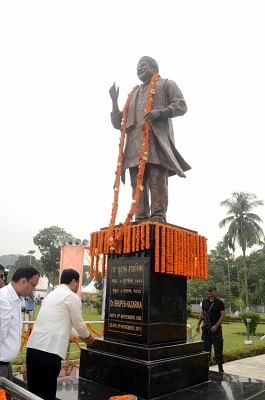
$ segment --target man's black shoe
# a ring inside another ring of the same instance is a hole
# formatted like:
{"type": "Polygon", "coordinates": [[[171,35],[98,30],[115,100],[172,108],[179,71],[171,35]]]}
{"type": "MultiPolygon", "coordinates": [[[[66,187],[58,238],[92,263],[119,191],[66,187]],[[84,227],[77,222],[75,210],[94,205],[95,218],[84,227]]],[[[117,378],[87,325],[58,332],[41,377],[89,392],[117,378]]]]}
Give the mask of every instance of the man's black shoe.
{"type": "Polygon", "coordinates": [[[222,364],[218,364],[218,371],[222,373],[224,372],[223,365],[222,364]]]}

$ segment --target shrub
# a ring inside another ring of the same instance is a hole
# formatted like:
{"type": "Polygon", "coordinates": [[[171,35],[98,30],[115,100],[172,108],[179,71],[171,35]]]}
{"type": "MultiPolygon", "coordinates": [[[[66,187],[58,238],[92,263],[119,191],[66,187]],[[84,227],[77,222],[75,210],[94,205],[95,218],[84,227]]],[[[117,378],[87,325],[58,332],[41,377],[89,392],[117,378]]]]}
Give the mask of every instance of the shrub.
{"type": "Polygon", "coordinates": [[[254,335],[256,331],[257,326],[259,323],[261,319],[259,314],[252,312],[244,312],[246,313],[242,313],[241,316],[240,316],[247,330],[248,325],[247,323],[247,319],[248,319],[252,320],[249,322],[249,333],[250,335],[254,335]]]}
{"type": "Polygon", "coordinates": [[[102,290],[96,297],[91,300],[91,302],[94,308],[96,308],[98,314],[101,314],[102,308],[102,290]]]}
{"type": "MultiPolygon", "coordinates": [[[[224,352],[224,361],[226,364],[226,362],[238,360],[243,358],[252,357],[265,353],[265,346],[264,342],[259,344],[253,345],[248,347],[230,351],[224,352]]],[[[212,357],[210,361],[210,365],[212,365],[216,364],[214,357],[212,355],[212,357]]]]}

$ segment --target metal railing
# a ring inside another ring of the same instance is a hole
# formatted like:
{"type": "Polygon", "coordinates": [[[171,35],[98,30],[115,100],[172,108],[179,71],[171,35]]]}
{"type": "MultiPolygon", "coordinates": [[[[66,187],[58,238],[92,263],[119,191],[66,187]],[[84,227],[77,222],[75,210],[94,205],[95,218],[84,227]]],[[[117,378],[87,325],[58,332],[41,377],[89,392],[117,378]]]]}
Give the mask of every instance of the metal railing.
{"type": "Polygon", "coordinates": [[[15,383],[3,377],[0,377],[0,388],[2,388],[8,393],[12,395],[16,396],[16,398],[23,400],[43,400],[43,399],[36,395],[32,393],[15,383]]]}

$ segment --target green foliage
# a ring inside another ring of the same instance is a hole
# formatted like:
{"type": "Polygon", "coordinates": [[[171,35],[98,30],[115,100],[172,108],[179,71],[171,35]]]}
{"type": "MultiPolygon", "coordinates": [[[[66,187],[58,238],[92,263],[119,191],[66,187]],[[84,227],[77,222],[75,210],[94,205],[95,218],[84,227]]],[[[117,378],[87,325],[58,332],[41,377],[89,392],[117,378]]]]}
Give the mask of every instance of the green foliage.
{"type": "Polygon", "coordinates": [[[92,299],[91,302],[94,308],[96,309],[98,314],[101,314],[102,308],[102,300],[103,296],[101,291],[97,296],[92,299]]]}
{"type": "MultiPolygon", "coordinates": [[[[259,343],[250,346],[241,348],[236,350],[224,351],[224,362],[227,362],[237,360],[244,358],[257,356],[257,355],[265,353],[265,344],[263,343],[259,343]]],[[[211,364],[215,364],[216,363],[212,360],[211,359],[211,364]]]]}
{"type": "Polygon", "coordinates": [[[257,200],[256,194],[244,192],[234,192],[231,199],[227,199],[221,202],[221,206],[224,206],[228,209],[226,218],[222,219],[219,224],[219,227],[222,228],[228,225],[228,230],[226,234],[226,245],[235,252],[235,243],[237,243],[242,250],[244,269],[244,285],[246,302],[246,306],[249,306],[248,285],[248,271],[246,261],[246,250],[256,244],[261,245],[264,241],[264,233],[259,224],[263,222],[258,215],[253,213],[253,209],[264,204],[262,200],[257,200]]]}
{"type": "Polygon", "coordinates": [[[7,267],[9,270],[8,274],[7,281],[10,282],[15,271],[20,267],[28,265],[32,265],[35,268],[41,273],[42,273],[42,266],[39,260],[38,260],[33,256],[31,256],[31,261],[29,255],[18,255],[13,265],[8,265],[7,267]]]}
{"type": "Polygon", "coordinates": [[[239,298],[235,298],[233,301],[234,308],[237,310],[240,310],[240,312],[243,308],[245,304],[243,299],[238,297],[239,298]]]}
{"type": "Polygon", "coordinates": [[[246,312],[241,314],[241,318],[245,325],[247,330],[248,322],[247,324],[247,319],[251,319],[251,321],[249,323],[249,333],[250,335],[254,335],[256,331],[257,326],[259,323],[261,319],[260,315],[256,313],[250,312],[246,312]]]}
{"type": "Polygon", "coordinates": [[[56,226],[50,226],[50,227],[42,229],[33,239],[34,244],[38,247],[41,254],[41,264],[45,273],[48,277],[50,282],[55,283],[57,279],[59,270],[60,250],[57,242],[61,239],[68,239],[74,237],[69,233],[68,233],[63,229],[56,226]]]}
{"type": "Polygon", "coordinates": [[[188,280],[187,285],[188,299],[189,301],[192,299],[200,299],[204,298],[206,293],[207,293],[207,281],[201,279],[196,278],[188,280]]]}
{"type": "Polygon", "coordinates": [[[253,193],[241,192],[234,192],[231,199],[227,199],[221,202],[221,206],[227,207],[227,217],[220,221],[219,225],[221,228],[229,225],[226,236],[226,240],[229,248],[235,251],[235,243],[237,242],[242,250],[243,256],[245,253],[247,248],[251,247],[255,244],[260,244],[262,239],[264,239],[264,234],[262,229],[258,224],[263,222],[260,217],[252,212],[255,207],[263,205],[263,200],[256,200],[257,196],[253,193]]]}
{"type": "Polygon", "coordinates": [[[1,255],[0,258],[0,264],[1,264],[6,267],[13,265],[15,263],[19,256],[18,254],[10,254],[6,255],[1,255]]]}
{"type": "Polygon", "coordinates": [[[94,285],[97,290],[102,290],[103,288],[103,284],[102,273],[101,275],[100,271],[95,279],[95,281],[94,285]]]}

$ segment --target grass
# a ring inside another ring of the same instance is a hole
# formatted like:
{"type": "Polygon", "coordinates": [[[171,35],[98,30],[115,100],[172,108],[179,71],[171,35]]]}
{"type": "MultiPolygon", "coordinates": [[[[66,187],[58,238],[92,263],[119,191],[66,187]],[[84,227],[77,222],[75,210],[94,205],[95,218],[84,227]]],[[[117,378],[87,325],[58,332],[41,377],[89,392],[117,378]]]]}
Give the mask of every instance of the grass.
{"type": "MultiPolygon", "coordinates": [[[[247,337],[245,334],[246,330],[244,323],[234,322],[223,324],[224,349],[224,353],[227,353],[238,350],[243,350],[247,348],[249,349],[252,345],[246,345],[244,342],[247,337]]],[[[101,316],[95,310],[91,310],[83,305],[82,311],[83,319],[86,321],[101,321],[101,316]]],[[[259,324],[257,328],[256,332],[259,336],[250,336],[250,338],[253,342],[253,344],[261,347],[265,345],[264,341],[260,341],[260,335],[265,334],[265,325],[259,324]]],[[[192,335],[194,340],[201,340],[201,333],[196,333],[197,319],[191,318],[187,322],[191,325],[192,329],[192,335]]],[[[70,343],[70,360],[79,359],[79,355],[80,351],[75,343],[70,343]]],[[[17,364],[22,365],[25,363],[25,347],[23,350],[14,361],[13,365],[17,364]]],[[[99,334],[102,330],[102,324],[96,323],[91,324],[92,329],[99,334]]],[[[37,307],[34,313],[34,319],[36,318],[38,311],[37,307]]],[[[81,347],[86,347],[85,343],[80,342],[81,347]]]]}
{"type": "MultiPolygon", "coordinates": [[[[101,315],[98,314],[95,309],[87,309],[89,308],[83,305],[82,310],[82,314],[84,321],[101,321],[101,315]]],[[[26,346],[24,346],[22,350],[14,361],[12,362],[13,366],[17,365],[21,366],[25,365],[26,346]]],[[[75,359],[79,359],[80,351],[78,347],[75,343],[70,343],[70,358],[71,360],[75,359]]],[[[100,334],[102,330],[102,323],[92,323],[91,326],[93,335],[95,333],[100,334]]],[[[33,317],[33,321],[36,319],[40,306],[36,306],[34,312],[33,317]]],[[[80,346],[86,348],[86,344],[83,342],[79,342],[80,346]]]]}
{"type": "MultiPolygon", "coordinates": [[[[222,325],[224,342],[224,352],[228,352],[234,350],[246,348],[247,345],[244,342],[247,337],[245,334],[247,329],[243,323],[235,322],[230,323],[225,323],[222,325]]],[[[196,334],[197,319],[192,319],[188,319],[188,322],[191,326],[194,340],[200,340],[202,334],[198,333],[196,334]]],[[[250,336],[250,338],[253,342],[253,344],[257,344],[264,345],[264,342],[260,341],[260,336],[250,336]]],[[[257,327],[256,333],[261,335],[265,333],[265,326],[260,324],[257,327]]]]}

